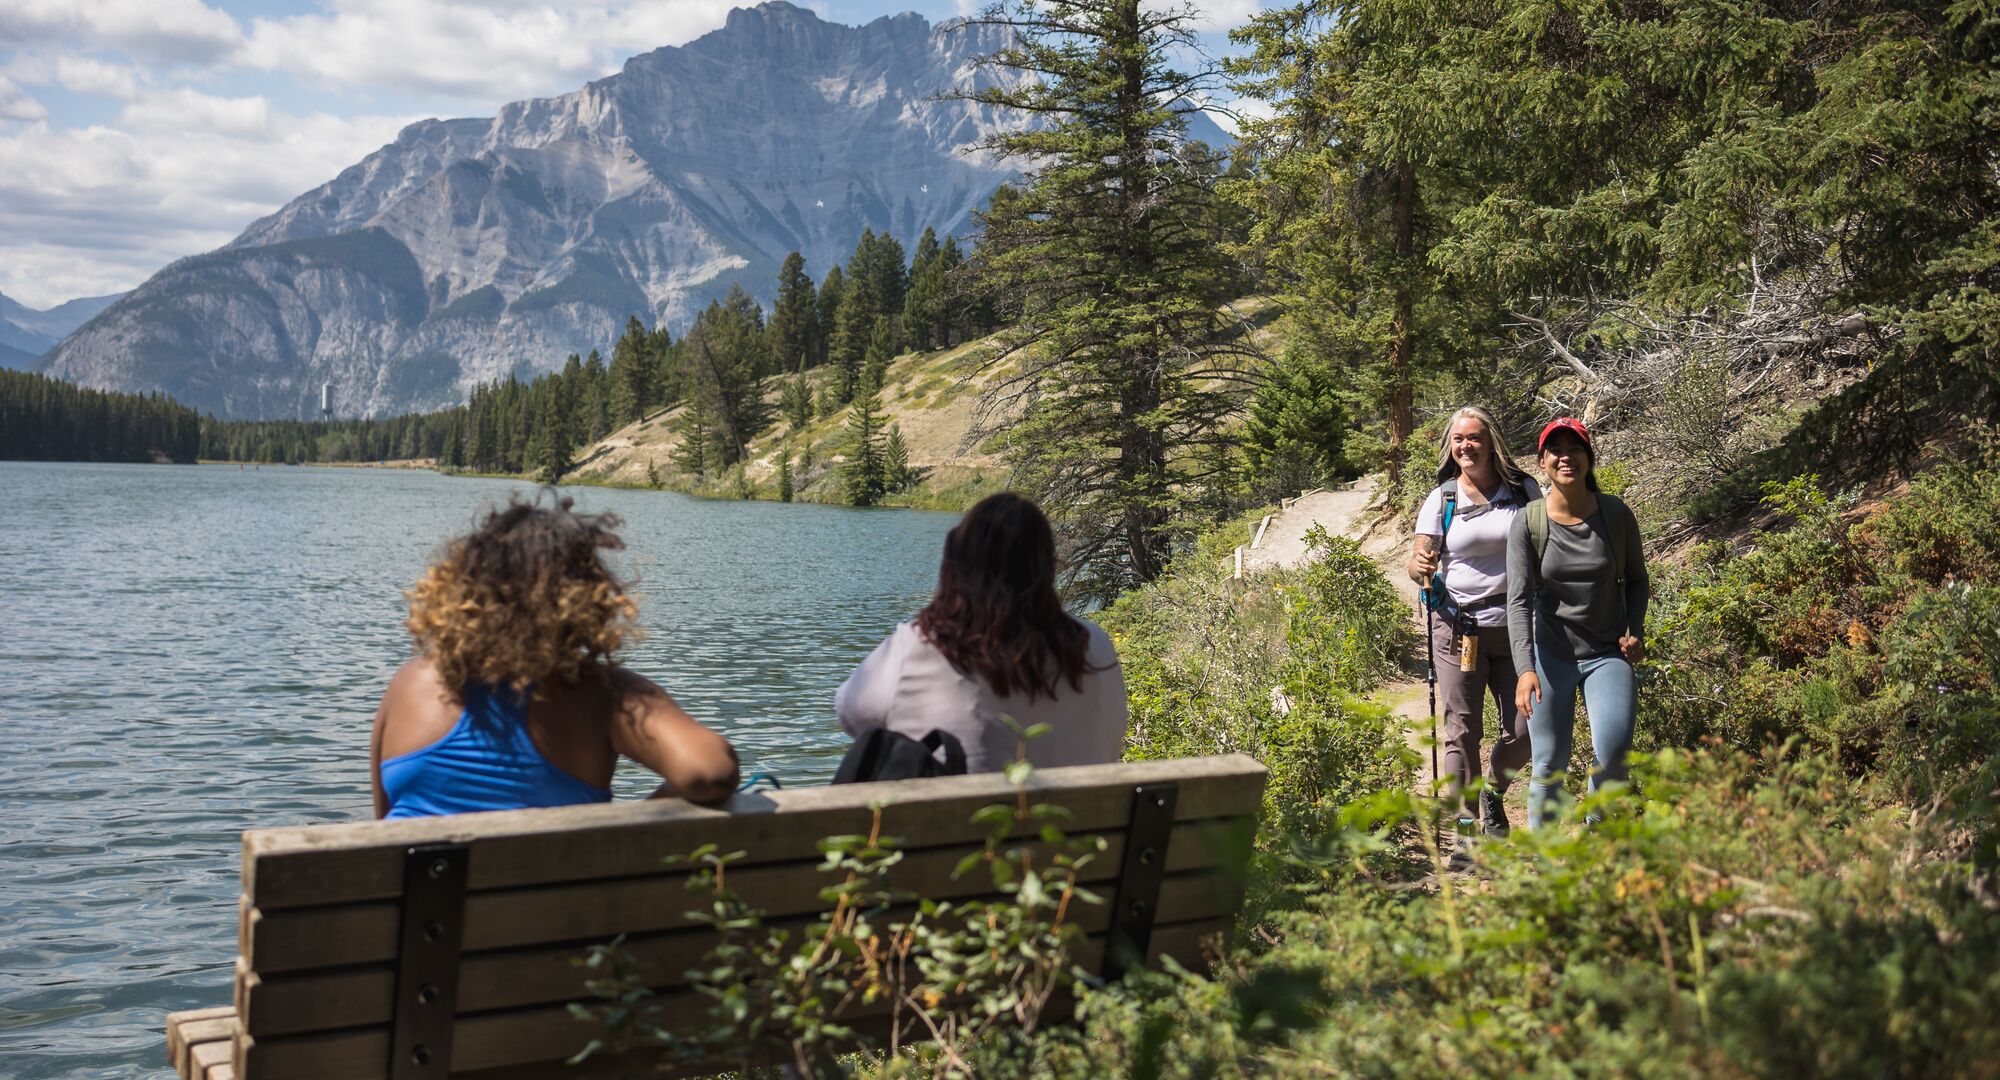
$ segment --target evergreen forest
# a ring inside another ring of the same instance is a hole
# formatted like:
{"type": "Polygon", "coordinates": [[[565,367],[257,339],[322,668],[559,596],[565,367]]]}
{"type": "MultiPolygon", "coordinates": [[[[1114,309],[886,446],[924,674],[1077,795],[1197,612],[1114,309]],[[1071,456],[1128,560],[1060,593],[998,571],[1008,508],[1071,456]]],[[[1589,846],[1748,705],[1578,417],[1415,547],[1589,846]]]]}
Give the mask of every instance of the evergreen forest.
{"type": "MultiPolygon", "coordinates": [[[[633,316],[605,359],[599,352],[569,357],[560,369],[524,380],[517,376],[474,386],[465,405],[432,413],[375,420],[311,421],[203,421],[200,456],[213,460],[289,463],[430,459],[447,470],[563,478],[578,464],[578,456],[614,430],[676,407],[674,466],[694,477],[720,473],[742,462],[748,439],[775,421],[831,414],[875,393],[891,360],[904,352],[949,349],[994,330],[998,316],[979,288],[957,240],[926,229],[910,253],[892,236],[865,230],[845,268],[834,266],[816,285],[796,251],[783,262],[769,313],[740,287],[701,311],[680,339],[633,316]],[[816,391],[806,378],[809,371],[825,386],[816,391]]],[[[853,499],[865,506],[890,487],[889,433],[870,430],[860,443],[872,452],[853,499]]]]}
{"type": "Polygon", "coordinates": [[[37,374],[0,370],[0,460],[135,462],[194,462],[201,437],[201,420],[194,411],[162,395],[117,393],[85,389],[37,374]]]}

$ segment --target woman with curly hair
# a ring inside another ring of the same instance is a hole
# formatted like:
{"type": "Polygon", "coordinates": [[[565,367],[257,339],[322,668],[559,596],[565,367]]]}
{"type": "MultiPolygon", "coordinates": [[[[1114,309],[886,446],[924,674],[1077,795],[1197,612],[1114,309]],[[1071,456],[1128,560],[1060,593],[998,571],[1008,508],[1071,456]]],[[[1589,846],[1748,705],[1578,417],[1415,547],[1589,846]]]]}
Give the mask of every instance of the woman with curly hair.
{"type": "Polygon", "coordinates": [[[1121,670],[1112,641],[1099,626],[1066,613],[1056,591],[1054,538],[1047,519],[1033,502],[1015,493],[1000,493],[978,502],[947,535],[937,591],[914,620],[900,624],[842,684],[835,699],[842,730],[857,737],[878,726],[920,740],[936,729],[954,736],[964,749],[968,773],[997,771],[1018,756],[1021,738],[1001,718],[1004,714],[1022,729],[1047,723],[1047,733],[1028,742],[1027,757],[1037,767],[1109,763],[1120,759],[1129,710],[1121,670]]]}
{"type": "Polygon", "coordinates": [[[453,540],[410,592],[407,624],[419,652],[395,674],[376,713],[371,748],[374,806],[378,817],[408,817],[609,801],[612,776],[621,753],[667,779],[660,793],[716,803],[734,791],[739,771],[735,751],[723,737],[694,721],[659,686],[610,660],[631,629],[636,606],[599,555],[622,547],[615,515],[574,513],[567,497],[548,506],[516,498],[489,513],[473,532],[453,540]]]}

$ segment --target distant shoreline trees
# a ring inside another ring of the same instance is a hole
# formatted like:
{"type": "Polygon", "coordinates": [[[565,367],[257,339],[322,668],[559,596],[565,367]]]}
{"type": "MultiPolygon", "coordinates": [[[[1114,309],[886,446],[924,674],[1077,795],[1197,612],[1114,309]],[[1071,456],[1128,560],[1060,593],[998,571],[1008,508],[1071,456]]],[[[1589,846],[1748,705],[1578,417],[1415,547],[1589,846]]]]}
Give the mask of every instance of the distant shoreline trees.
{"type": "Polygon", "coordinates": [[[194,463],[200,445],[200,418],[195,411],[164,395],[109,392],[83,388],[39,374],[0,370],[0,460],[194,463]]]}

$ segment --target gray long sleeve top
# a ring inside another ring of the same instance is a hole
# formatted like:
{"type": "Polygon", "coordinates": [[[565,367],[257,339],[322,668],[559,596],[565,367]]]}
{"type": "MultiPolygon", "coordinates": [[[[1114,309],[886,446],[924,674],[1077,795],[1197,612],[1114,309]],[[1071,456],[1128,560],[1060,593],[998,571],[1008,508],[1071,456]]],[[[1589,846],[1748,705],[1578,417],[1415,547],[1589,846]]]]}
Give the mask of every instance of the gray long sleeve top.
{"type": "Polygon", "coordinates": [[[1578,525],[1565,525],[1550,518],[1547,546],[1537,568],[1526,513],[1516,517],[1509,535],[1507,564],[1509,637],[1517,672],[1534,671],[1536,633],[1548,627],[1550,638],[1541,644],[1557,659],[1583,659],[1617,653],[1621,635],[1640,636],[1651,591],[1636,522],[1623,502],[1604,498],[1596,511],[1578,525]],[[1625,514],[1631,540],[1627,550],[1626,590],[1621,613],[1606,514],[1625,514]]]}

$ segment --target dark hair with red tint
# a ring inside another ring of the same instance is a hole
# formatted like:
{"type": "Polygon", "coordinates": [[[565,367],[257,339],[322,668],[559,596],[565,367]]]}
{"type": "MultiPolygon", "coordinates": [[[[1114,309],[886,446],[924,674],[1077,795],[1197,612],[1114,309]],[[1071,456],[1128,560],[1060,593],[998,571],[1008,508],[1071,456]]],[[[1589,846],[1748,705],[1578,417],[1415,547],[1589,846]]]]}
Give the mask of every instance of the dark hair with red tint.
{"type": "Polygon", "coordinates": [[[1030,701],[1042,696],[1055,697],[1062,681],[1080,692],[1089,646],[1088,630],[1066,614],[1055,588],[1055,550],[1052,529],[1033,501],[1010,492],[989,496],[976,504],[946,538],[936,594],[915,620],[920,631],[958,671],[982,677],[998,696],[1024,691],[1030,701]]]}

